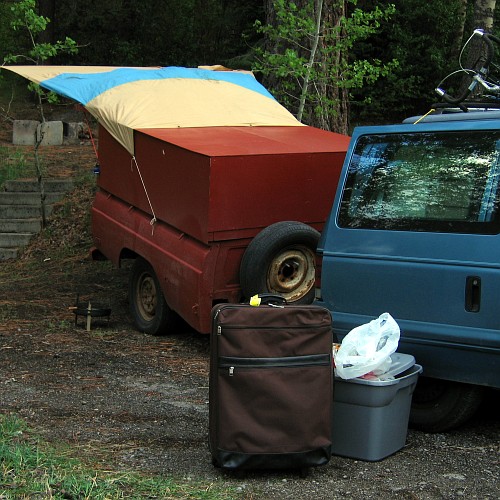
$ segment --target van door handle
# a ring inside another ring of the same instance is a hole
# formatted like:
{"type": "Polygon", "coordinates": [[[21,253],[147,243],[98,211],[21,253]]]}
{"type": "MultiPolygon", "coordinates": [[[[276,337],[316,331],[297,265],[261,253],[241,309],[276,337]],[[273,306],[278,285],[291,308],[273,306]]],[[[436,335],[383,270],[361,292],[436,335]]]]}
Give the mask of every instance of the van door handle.
{"type": "Polygon", "coordinates": [[[481,296],[481,278],[477,276],[469,276],[466,278],[465,297],[465,307],[466,311],[471,312],[479,312],[480,308],[481,296]]]}

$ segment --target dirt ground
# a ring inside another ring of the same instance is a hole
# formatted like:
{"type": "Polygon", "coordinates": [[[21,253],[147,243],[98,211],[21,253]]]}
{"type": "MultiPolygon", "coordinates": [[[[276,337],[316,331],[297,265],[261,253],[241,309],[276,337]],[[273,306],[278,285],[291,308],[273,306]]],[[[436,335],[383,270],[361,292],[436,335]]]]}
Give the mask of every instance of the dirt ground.
{"type": "MultiPolygon", "coordinates": [[[[184,481],[200,480],[208,484],[228,485],[237,488],[237,498],[258,499],[314,498],[319,499],[453,499],[458,498],[498,499],[500,494],[500,406],[497,393],[491,392],[477,416],[463,428],[446,434],[428,434],[409,430],[406,447],[381,462],[367,462],[334,456],[328,465],[314,469],[305,479],[291,471],[227,473],[213,468],[208,450],[208,337],[195,333],[185,326],[173,335],[162,337],[147,336],[133,329],[127,310],[127,269],[114,269],[107,263],[91,262],[90,257],[89,213],[93,191],[91,182],[79,186],[56,211],[44,233],[36,238],[19,260],[0,263],[0,412],[17,414],[48,441],[69,443],[75,454],[100,469],[129,470],[174,477],[184,481]],[[84,318],[76,318],[71,310],[78,296],[111,309],[109,321],[94,321],[90,331],[86,331],[84,318]]],[[[48,174],[74,173],[93,168],[93,150],[89,140],[75,146],[46,149],[43,153],[48,174]]],[[[8,147],[9,135],[4,122],[0,146],[8,147]]]]}

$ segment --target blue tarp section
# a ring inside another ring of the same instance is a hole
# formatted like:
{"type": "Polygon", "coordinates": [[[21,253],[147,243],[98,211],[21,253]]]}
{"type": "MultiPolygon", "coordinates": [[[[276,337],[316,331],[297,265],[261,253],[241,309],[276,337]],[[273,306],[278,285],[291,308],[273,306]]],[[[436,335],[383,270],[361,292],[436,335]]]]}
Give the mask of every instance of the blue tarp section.
{"type": "Polygon", "coordinates": [[[64,73],[50,79],[39,82],[42,87],[74,100],[84,105],[99,95],[115,87],[136,81],[171,79],[189,79],[219,81],[228,82],[248,89],[274,100],[273,96],[250,74],[232,72],[216,71],[194,68],[170,67],[143,70],[131,68],[120,68],[106,73],[64,73]]]}

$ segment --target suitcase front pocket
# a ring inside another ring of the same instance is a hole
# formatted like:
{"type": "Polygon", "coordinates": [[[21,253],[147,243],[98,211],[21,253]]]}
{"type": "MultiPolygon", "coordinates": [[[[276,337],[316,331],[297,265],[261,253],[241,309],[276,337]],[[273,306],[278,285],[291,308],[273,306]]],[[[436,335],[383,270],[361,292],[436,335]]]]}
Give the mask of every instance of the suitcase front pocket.
{"type": "Polygon", "coordinates": [[[277,368],[292,368],[318,366],[331,366],[331,356],[328,354],[314,354],[316,355],[280,357],[264,357],[260,358],[252,357],[252,358],[220,356],[218,365],[220,369],[227,369],[229,375],[234,375],[235,368],[244,369],[258,368],[262,369],[277,368]]]}
{"type": "Polygon", "coordinates": [[[252,358],[220,357],[217,377],[219,389],[218,414],[218,442],[221,449],[246,453],[298,453],[328,445],[331,434],[332,379],[331,356],[327,354],[279,358],[252,358]]]}
{"type": "Polygon", "coordinates": [[[219,356],[259,358],[272,357],[308,356],[327,352],[331,349],[332,339],[331,315],[329,311],[319,306],[297,306],[289,305],[282,307],[272,307],[266,306],[254,307],[249,305],[229,304],[224,304],[215,307],[213,315],[213,337],[219,356]]]}

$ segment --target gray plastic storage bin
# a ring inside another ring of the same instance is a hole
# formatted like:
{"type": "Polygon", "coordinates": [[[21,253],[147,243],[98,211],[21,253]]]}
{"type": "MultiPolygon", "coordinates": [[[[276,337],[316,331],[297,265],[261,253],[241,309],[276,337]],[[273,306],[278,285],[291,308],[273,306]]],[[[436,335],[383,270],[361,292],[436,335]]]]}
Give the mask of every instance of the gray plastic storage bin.
{"type": "Polygon", "coordinates": [[[368,461],[378,461],[398,451],[405,445],[407,434],[412,395],[422,368],[411,355],[397,353],[391,356],[392,364],[389,374],[396,377],[392,380],[373,381],[358,378],[346,380],[335,377],[334,392],[332,454],[368,461]]]}

